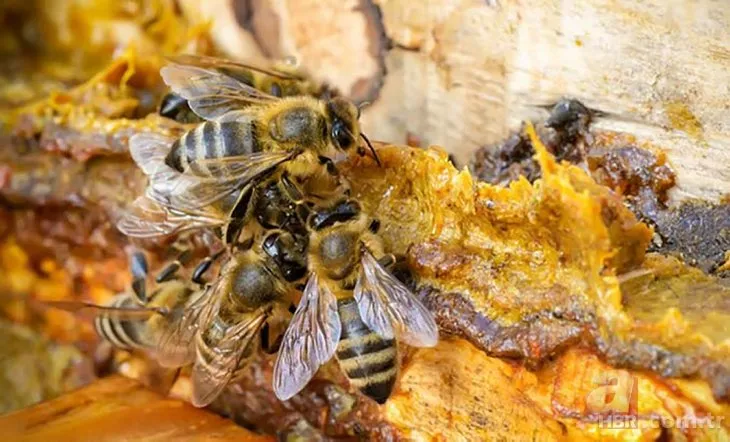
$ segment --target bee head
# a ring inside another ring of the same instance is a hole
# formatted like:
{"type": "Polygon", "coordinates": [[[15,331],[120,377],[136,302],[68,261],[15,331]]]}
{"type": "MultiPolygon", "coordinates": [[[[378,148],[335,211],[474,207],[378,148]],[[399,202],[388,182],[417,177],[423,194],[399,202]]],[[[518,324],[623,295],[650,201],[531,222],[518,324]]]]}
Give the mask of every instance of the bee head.
{"type": "Polygon", "coordinates": [[[343,200],[328,208],[321,209],[311,214],[308,218],[308,224],[310,229],[317,231],[323,230],[336,224],[350,221],[357,217],[361,211],[361,206],[356,200],[343,200]]]}
{"type": "Polygon", "coordinates": [[[330,137],[335,146],[340,150],[347,151],[353,147],[357,147],[357,153],[361,156],[365,155],[366,151],[362,145],[358,142],[358,137],[365,142],[377,164],[380,166],[381,162],[368,138],[360,131],[359,120],[361,108],[370,103],[363,103],[359,108],[344,98],[336,97],[327,102],[327,110],[329,119],[331,122],[330,137]]]}
{"type": "Polygon", "coordinates": [[[356,146],[359,135],[359,126],[358,122],[359,110],[354,104],[343,98],[339,97],[335,97],[327,102],[327,112],[331,125],[329,135],[336,148],[346,151],[356,146]]]}

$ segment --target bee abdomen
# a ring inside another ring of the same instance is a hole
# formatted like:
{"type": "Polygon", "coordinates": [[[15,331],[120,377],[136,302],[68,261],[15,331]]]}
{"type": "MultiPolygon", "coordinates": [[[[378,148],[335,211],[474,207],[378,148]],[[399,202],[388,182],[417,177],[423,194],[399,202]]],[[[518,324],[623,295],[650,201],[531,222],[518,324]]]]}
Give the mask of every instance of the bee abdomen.
{"type": "MultiPolygon", "coordinates": [[[[111,343],[114,347],[125,350],[143,350],[149,347],[145,339],[144,329],[146,325],[146,320],[129,320],[102,314],[96,317],[94,321],[94,326],[96,331],[99,336],[111,343]]],[[[125,294],[115,297],[108,306],[120,308],[134,308],[137,306],[134,300],[129,296],[125,294]]]]}
{"type": "Polygon", "coordinates": [[[354,299],[349,299],[340,302],[338,307],[342,324],[341,338],[336,353],[341,368],[348,378],[351,384],[356,387],[364,394],[382,404],[388,399],[396,380],[398,367],[396,342],[392,339],[384,339],[372,331],[362,322],[354,299]]]}
{"type": "Polygon", "coordinates": [[[209,176],[214,173],[201,160],[246,155],[259,151],[254,125],[252,122],[226,122],[206,121],[185,133],[173,144],[172,148],[165,161],[169,166],[182,173],[189,169],[193,174],[201,176],[209,176]]]}

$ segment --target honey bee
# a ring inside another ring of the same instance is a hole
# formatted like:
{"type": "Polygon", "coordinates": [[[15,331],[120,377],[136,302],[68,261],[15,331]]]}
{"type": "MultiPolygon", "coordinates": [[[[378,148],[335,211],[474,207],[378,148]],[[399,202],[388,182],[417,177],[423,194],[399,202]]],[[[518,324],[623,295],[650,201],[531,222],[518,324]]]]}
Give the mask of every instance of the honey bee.
{"type": "Polygon", "coordinates": [[[190,285],[179,279],[174,279],[160,284],[152,294],[148,303],[141,305],[132,293],[126,292],[116,295],[107,306],[89,307],[95,309],[98,313],[94,320],[94,328],[99,336],[110,343],[116,348],[129,351],[136,351],[153,354],[157,341],[164,328],[168,326],[169,317],[176,311],[182,311],[199,293],[190,285]]]}
{"type": "Polygon", "coordinates": [[[286,323],[277,318],[288,317],[288,308],[293,298],[293,288],[279,272],[278,267],[262,250],[260,243],[246,250],[235,251],[224,265],[219,275],[199,301],[189,305],[162,335],[158,347],[158,359],[163,366],[178,366],[192,363],[192,403],[199,407],[208,405],[222,392],[225,387],[238,378],[258,349],[263,346],[268,351],[275,346],[261,336],[269,322],[286,323]]]}
{"type": "Polygon", "coordinates": [[[433,347],[438,342],[438,330],[432,314],[403,283],[386,270],[396,262],[393,256],[385,254],[377,232],[378,224],[365,215],[355,201],[345,200],[328,209],[314,212],[307,223],[311,229],[308,258],[310,273],[299,304],[283,338],[274,369],[274,391],[279,399],[287,400],[300,391],[314,375],[320,366],[336,356],[341,367],[353,386],[379,403],[385,403],[396,381],[398,368],[397,340],[416,347],[433,347]]]}
{"type": "Polygon", "coordinates": [[[197,285],[188,283],[176,274],[177,265],[173,263],[165,267],[157,277],[158,284],[150,294],[146,287],[147,271],[147,260],[142,252],[136,252],[131,255],[130,266],[132,277],[131,290],[117,294],[105,305],[72,301],[47,301],[50,306],[75,312],[85,310],[94,313],[94,328],[98,335],[118,349],[133,351],[149,352],[154,348],[154,344],[158,339],[162,330],[167,327],[168,319],[174,312],[183,310],[197,297],[203,284],[202,274],[209,266],[208,262],[201,263],[195,271],[198,279],[197,285]]]}
{"type": "Polygon", "coordinates": [[[332,195],[325,195],[323,199],[310,194],[306,201],[299,185],[292,182],[285,171],[278,171],[265,179],[254,182],[203,209],[193,210],[182,210],[166,208],[146,196],[141,196],[119,220],[116,226],[124,233],[133,237],[148,237],[176,234],[187,230],[210,228],[224,244],[235,248],[250,241],[257,235],[267,233],[261,247],[279,269],[286,282],[296,283],[306,275],[309,233],[306,222],[316,201],[324,201],[332,195]]]}
{"type": "Polygon", "coordinates": [[[280,166],[296,180],[326,172],[335,177],[337,173],[332,157],[339,152],[346,152],[354,148],[362,155],[366,153],[359,140],[364,141],[379,164],[379,159],[368,139],[360,130],[358,121],[360,109],[340,96],[325,100],[305,96],[277,97],[258,90],[228,74],[218,66],[239,66],[242,70],[250,67],[214,59],[179,58],[161,69],[161,75],[174,92],[184,98],[195,113],[206,120],[171,143],[152,134],[138,134],[130,142],[130,150],[134,159],[149,177],[148,196],[168,208],[195,210],[222,199],[253,181],[272,173],[280,166]]]}
{"type": "MultiPolygon", "coordinates": [[[[259,349],[272,354],[277,349],[290,315],[289,310],[294,289],[286,278],[295,272],[297,250],[289,250],[281,240],[288,232],[272,231],[258,241],[239,246],[230,256],[212,283],[203,282],[200,275],[211,266],[205,261],[198,265],[193,274],[199,281],[195,284],[188,284],[173,271],[167,269],[179,267],[175,264],[168,265],[156,279],[164,279],[147,298],[138,283],[147,266],[143,256],[138,255],[132,260],[133,290],[114,297],[108,305],[101,306],[93,304],[73,302],[53,302],[53,306],[73,311],[84,309],[96,313],[94,324],[98,335],[118,349],[145,352],[162,367],[177,368],[191,365],[192,404],[199,407],[208,406],[224,388],[236,379],[259,349]]],[[[306,264],[299,273],[305,274],[306,264]]]]}
{"type": "MultiPolygon", "coordinates": [[[[198,208],[184,207],[171,207],[166,199],[160,200],[159,195],[148,188],[146,194],[135,200],[117,222],[117,228],[128,236],[142,238],[172,235],[188,230],[209,228],[215,231],[224,244],[232,244],[251,235],[244,232],[250,221],[256,219],[262,228],[271,229],[277,228],[303,233],[311,202],[305,200],[300,186],[292,181],[286,171],[280,170],[248,183],[240,188],[235,188],[225,197],[206,206],[198,208]]],[[[141,159],[135,156],[135,161],[143,168],[167,167],[161,162],[165,155],[163,149],[170,149],[175,139],[159,134],[146,133],[133,136],[130,141],[133,154],[138,145],[150,146],[155,145],[160,155],[155,159],[148,157],[141,159]]]]}
{"type": "MultiPolygon", "coordinates": [[[[317,84],[298,71],[292,62],[286,60],[275,64],[270,68],[264,68],[251,65],[244,65],[214,58],[198,56],[194,57],[183,55],[175,58],[176,62],[180,64],[198,66],[217,71],[253,88],[276,97],[282,97],[306,95],[324,99],[337,95],[336,91],[325,84],[317,84]]],[[[163,97],[158,114],[182,123],[197,123],[205,121],[191,110],[186,99],[174,92],[170,92],[163,97]]]]}

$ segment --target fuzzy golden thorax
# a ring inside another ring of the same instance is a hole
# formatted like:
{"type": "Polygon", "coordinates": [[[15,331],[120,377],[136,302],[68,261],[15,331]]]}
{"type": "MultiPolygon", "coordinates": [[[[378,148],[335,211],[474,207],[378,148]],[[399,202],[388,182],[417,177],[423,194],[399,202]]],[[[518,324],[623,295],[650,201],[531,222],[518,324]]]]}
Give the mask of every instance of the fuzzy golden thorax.
{"type": "Polygon", "coordinates": [[[363,213],[351,221],[338,222],[331,226],[321,230],[311,232],[308,262],[310,271],[319,275],[334,288],[339,297],[347,297],[338,295],[341,291],[349,292],[354,288],[361,271],[361,262],[363,247],[368,250],[377,258],[382,257],[384,253],[381,239],[369,230],[370,218],[363,213]]]}

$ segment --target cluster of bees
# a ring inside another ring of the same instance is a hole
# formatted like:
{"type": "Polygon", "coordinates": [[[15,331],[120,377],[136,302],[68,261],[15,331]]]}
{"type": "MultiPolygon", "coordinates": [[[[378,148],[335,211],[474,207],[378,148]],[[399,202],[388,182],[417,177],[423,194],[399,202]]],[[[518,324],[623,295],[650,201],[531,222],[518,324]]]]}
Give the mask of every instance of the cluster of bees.
{"type": "Polygon", "coordinates": [[[118,348],[146,351],[165,367],[191,367],[193,402],[197,407],[209,404],[238,377],[257,351],[277,353],[272,386],[279,400],[287,400],[303,389],[321,366],[334,356],[353,387],[380,403],[387,401],[398,373],[398,342],[425,348],[437,344],[438,332],[433,315],[393,273],[401,260],[386,252],[378,231],[381,223],[364,212],[360,204],[350,196],[350,183],[337,171],[337,155],[354,152],[379,162],[376,151],[359,129],[359,108],[291,70],[258,68],[213,58],[185,56],[172,59],[160,72],[172,92],[163,101],[160,114],[194,126],[177,139],[156,133],[140,133],[129,139],[131,156],[149,179],[145,194],[136,199],[117,227],[131,238],[176,235],[184,231],[208,229],[223,246],[198,264],[187,279],[178,274],[184,260],[179,258],[161,270],[153,287],[147,288],[148,268],[143,253],[134,253],[131,261],[132,289],[115,297],[107,306],[88,306],[96,313],[95,324],[98,334],[118,348]],[[216,275],[210,276],[214,261],[220,261],[216,275]]]}

